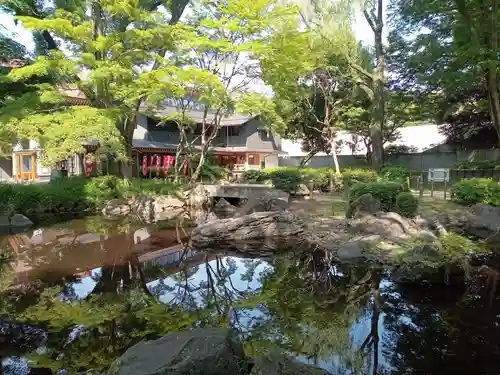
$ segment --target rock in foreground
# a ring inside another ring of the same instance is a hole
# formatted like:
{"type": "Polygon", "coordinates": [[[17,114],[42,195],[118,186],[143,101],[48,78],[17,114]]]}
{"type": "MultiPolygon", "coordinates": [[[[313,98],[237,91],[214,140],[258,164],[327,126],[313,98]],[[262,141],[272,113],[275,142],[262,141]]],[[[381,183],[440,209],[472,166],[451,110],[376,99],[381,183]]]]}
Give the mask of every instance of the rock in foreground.
{"type": "Polygon", "coordinates": [[[107,375],[235,375],[246,372],[244,367],[246,363],[242,344],[236,340],[232,329],[196,329],[191,331],[172,333],[157,340],[141,342],[127,350],[113,365],[107,375]]]}
{"type": "Polygon", "coordinates": [[[267,255],[265,254],[292,248],[299,242],[299,239],[304,230],[302,223],[291,213],[287,211],[282,211],[278,212],[258,212],[240,217],[210,221],[197,227],[192,231],[191,240],[193,248],[201,250],[235,251],[255,255],[267,255]]]}

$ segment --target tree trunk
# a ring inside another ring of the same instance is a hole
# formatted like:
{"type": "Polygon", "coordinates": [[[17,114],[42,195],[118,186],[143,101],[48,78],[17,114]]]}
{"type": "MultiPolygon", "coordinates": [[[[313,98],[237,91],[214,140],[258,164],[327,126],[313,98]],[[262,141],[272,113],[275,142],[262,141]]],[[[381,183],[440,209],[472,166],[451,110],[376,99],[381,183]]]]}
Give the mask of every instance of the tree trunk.
{"type": "Polygon", "coordinates": [[[373,169],[377,170],[381,168],[383,164],[383,145],[382,134],[385,117],[385,73],[386,63],[384,54],[382,37],[383,23],[383,0],[377,0],[377,15],[375,19],[372,19],[371,25],[375,36],[375,49],[376,65],[373,77],[373,92],[372,115],[370,130],[370,135],[372,146],[371,164],[373,169]]]}
{"type": "Polygon", "coordinates": [[[498,142],[500,142],[500,98],[498,90],[497,81],[497,75],[496,70],[489,69],[487,76],[487,85],[488,97],[490,112],[490,118],[493,125],[497,133],[498,138],[498,142]]]}
{"type": "Polygon", "coordinates": [[[339,175],[340,173],[340,169],[337,155],[337,151],[335,141],[335,139],[332,143],[332,153],[334,162],[335,170],[336,174],[339,175]]]}
{"type": "Polygon", "coordinates": [[[319,150],[313,149],[302,159],[299,166],[301,167],[299,168],[304,168],[307,164],[318,151],[319,150]]]}
{"type": "Polygon", "coordinates": [[[48,50],[57,50],[58,48],[58,47],[51,34],[47,30],[43,30],[41,34],[46,43],[47,49],[48,50]]]}

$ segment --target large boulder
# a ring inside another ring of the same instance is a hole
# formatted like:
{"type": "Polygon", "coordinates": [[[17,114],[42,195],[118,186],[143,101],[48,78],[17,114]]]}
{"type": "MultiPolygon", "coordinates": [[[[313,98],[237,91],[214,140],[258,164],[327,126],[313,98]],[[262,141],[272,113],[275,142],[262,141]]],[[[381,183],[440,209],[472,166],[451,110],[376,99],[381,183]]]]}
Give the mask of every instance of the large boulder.
{"type": "Polygon", "coordinates": [[[154,198],[149,196],[139,196],[132,199],[129,203],[133,214],[135,214],[138,218],[140,220],[145,223],[150,223],[154,222],[154,198]]]}
{"type": "Polygon", "coordinates": [[[148,196],[139,196],[133,198],[129,203],[132,213],[136,215],[143,223],[151,223],[163,220],[171,220],[185,213],[185,203],[181,200],[177,198],[168,196],[158,196],[154,197],[148,196]]]}
{"type": "Polygon", "coordinates": [[[275,352],[277,353],[272,353],[253,359],[253,366],[250,375],[329,375],[330,373],[325,370],[298,361],[286,355],[275,352]]]}
{"type": "Polygon", "coordinates": [[[130,206],[124,201],[120,199],[113,199],[109,201],[108,202],[102,211],[102,214],[106,216],[115,216],[113,217],[121,216],[125,216],[129,214],[131,210],[130,206]]]}
{"type": "Polygon", "coordinates": [[[239,217],[253,213],[258,212],[282,211],[287,210],[290,206],[287,200],[277,198],[271,195],[266,195],[259,198],[249,198],[247,202],[243,205],[237,209],[234,216],[239,217]]]}
{"type": "Polygon", "coordinates": [[[154,214],[154,221],[166,220],[170,220],[180,216],[185,213],[185,203],[178,198],[167,196],[158,196],[154,198],[153,206],[154,214]]]}
{"type": "Polygon", "coordinates": [[[486,240],[490,243],[500,243],[500,207],[496,207],[483,204],[478,204],[472,207],[473,214],[467,218],[467,223],[465,227],[465,231],[475,236],[486,240]]]}
{"type": "Polygon", "coordinates": [[[379,212],[372,215],[364,215],[357,218],[350,222],[350,230],[356,233],[371,234],[394,238],[398,238],[403,237],[411,233],[417,234],[417,229],[412,228],[409,220],[394,212],[379,212]]]}
{"type": "Polygon", "coordinates": [[[380,201],[373,197],[371,194],[367,193],[362,195],[351,203],[348,207],[346,213],[346,218],[352,218],[357,216],[361,214],[373,214],[377,212],[381,211],[381,205],[380,201]]]}
{"type": "Polygon", "coordinates": [[[226,199],[222,198],[220,198],[214,206],[214,210],[216,214],[222,217],[228,217],[232,216],[236,213],[237,209],[238,208],[229,203],[226,199]]]}
{"type": "Polygon", "coordinates": [[[210,221],[196,227],[191,234],[191,240],[193,248],[200,250],[233,251],[245,253],[251,255],[265,255],[287,249],[293,248],[299,245],[299,236],[304,232],[304,226],[302,222],[291,213],[287,211],[279,212],[259,212],[235,218],[223,219],[210,221]]]}
{"type": "Polygon", "coordinates": [[[233,330],[218,328],[210,329],[207,328],[169,334],[157,340],[142,342],[130,348],[114,363],[107,375],[233,375],[241,373],[246,363],[242,344],[236,339],[233,330]]]}
{"type": "Polygon", "coordinates": [[[24,229],[29,227],[33,225],[34,224],[30,219],[25,216],[21,214],[14,214],[14,215],[10,217],[10,226],[14,228],[20,228],[24,229]]]}
{"type": "Polygon", "coordinates": [[[201,224],[205,222],[209,219],[208,215],[211,210],[212,203],[212,199],[208,191],[203,185],[199,184],[192,189],[188,193],[188,197],[190,213],[191,218],[195,224],[201,224]]]}

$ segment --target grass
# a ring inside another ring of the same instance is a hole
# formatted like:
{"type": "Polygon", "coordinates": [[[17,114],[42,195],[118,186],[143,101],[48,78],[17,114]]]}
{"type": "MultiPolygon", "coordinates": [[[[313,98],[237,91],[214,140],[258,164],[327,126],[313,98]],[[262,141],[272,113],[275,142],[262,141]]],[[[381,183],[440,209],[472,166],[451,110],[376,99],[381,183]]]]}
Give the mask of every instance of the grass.
{"type": "Polygon", "coordinates": [[[437,197],[423,196],[419,203],[419,214],[425,214],[433,212],[437,212],[454,213],[459,211],[463,211],[468,208],[448,200],[443,199],[443,197],[437,197]]]}

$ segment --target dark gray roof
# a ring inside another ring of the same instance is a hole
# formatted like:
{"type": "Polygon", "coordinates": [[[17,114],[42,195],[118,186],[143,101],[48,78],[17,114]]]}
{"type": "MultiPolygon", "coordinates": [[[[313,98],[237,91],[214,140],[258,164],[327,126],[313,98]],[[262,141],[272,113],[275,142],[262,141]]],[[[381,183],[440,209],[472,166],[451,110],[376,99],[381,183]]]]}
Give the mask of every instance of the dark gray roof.
{"type": "MultiPolygon", "coordinates": [[[[150,109],[145,105],[141,105],[140,111],[147,115],[152,117],[163,118],[167,117],[175,113],[180,113],[180,110],[178,108],[171,106],[164,106],[159,109],[150,109]]],[[[235,126],[242,125],[256,117],[256,116],[245,115],[243,114],[235,113],[223,117],[220,122],[221,126],[235,126]]],[[[192,121],[198,123],[202,123],[205,112],[191,109],[186,111],[186,116],[192,121]]],[[[209,122],[213,121],[215,116],[215,112],[209,112],[206,119],[208,123],[209,122]]]]}

